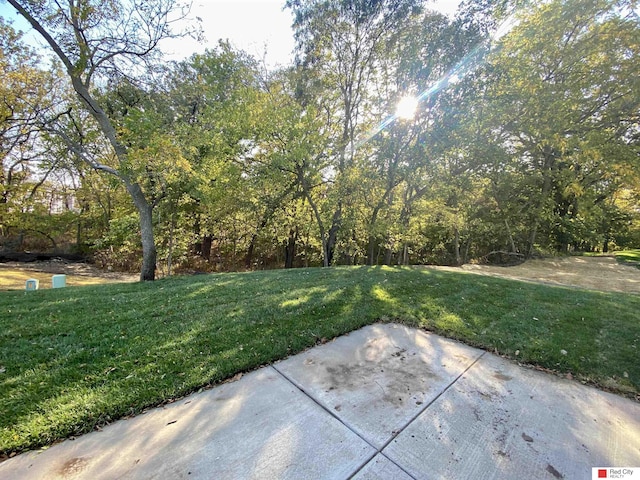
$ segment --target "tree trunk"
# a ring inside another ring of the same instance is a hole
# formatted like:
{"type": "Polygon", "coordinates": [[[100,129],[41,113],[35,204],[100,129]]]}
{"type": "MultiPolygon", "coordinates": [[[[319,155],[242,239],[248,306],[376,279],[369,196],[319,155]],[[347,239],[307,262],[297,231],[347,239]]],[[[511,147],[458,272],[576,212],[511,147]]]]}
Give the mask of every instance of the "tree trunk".
{"type": "Polygon", "coordinates": [[[513,237],[509,224],[506,218],[505,217],[504,222],[507,231],[508,237],[510,244],[511,249],[511,253],[517,253],[517,251],[513,237]]]}
{"type": "Polygon", "coordinates": [[[391,248],[387,247],[385,249],[385,257],[384,264],[390,266],[391,266],[392,263],[393,251],[391,248]]]}
{"type": "Polygon", "coordinates": [[[247,269],[251,269],[253,260],[253,256],[255,248],[256,240],[257,242],[259,232],[266,226],[269,220],[272,216],[275,209],[267,214],[262,219],[258,227],[255,232],[252,236],[247,252],[245,256],[245,265],[247,269]]]}
{"type": "MultiPolygon", "coordinates": [[[[79,216],[77,221],[76,230],[76,248],[79,253],[81,249],[82,239],[82,218],[83,217],[79,216]]],[[[84,213],[84,207],[81,211],[81,214],[84,213]]]]}
{"type": "Polygon", "coordinates": [[[368,252],[367,265],[372,266],[374,265],[375,252],[376,244],[376,237],[372,234],[370,234],[369,237],[368,248],[368,252]]]}
{"type": "Polygon", "coordinates": [[[471,241],[471,238],[469,238],[466,243],[465,246],[465,252],[463,258],[463,264],[465,264],[468,262],[469,258],[469,253],[471,241]]]}
{"type": "Polygon", "coordinates": [[[172,256],[173,252],[174,234],[175,215],[172,215],[171,219],[169,237],[168,253],[167,260],[167,276],[171,277],[172,273],[172,256]]]}
{"type": "Polygon", "coordinates": [[[529,245],[527,251],[527,257],[530,258],[532,257],[534,252],[535,242],[537,234],[538,224],[538,220],[536,220],[532,229],[530,233],[529,240],[529,245]]]}
{"type": "Polygon", "coordinates": [[[540,201],[535,213],[534,223],[530,234],[529,243],[527,250],[527,257],[529,258],[533,255],[535,247],[535,243],[539,226],[541,222],[541,216],[544,210],[545,204],[552,189],[552,173],[555,167],[555,158],[554,153],[548,146],[543,148],[544,159],[542,171],[543,177],[543,182],[540,201]]]}
{"type": "Polygon", "coordinates": [[[296,251],[296,244],[298,236],[298,228],[296,225],[295,229],[293,228],[290,229],[288,240],[285,247],[285,269],[293,268],[296,251]]]}
{"type": "Polygon", "coordinates": [[[141,188],[137,183],[130,183],[126,182],[126,186],[129,193],[133,199],[140,218],[140,227],[143,259],[140,277],[140,281],[153,281],[155,277],[157,254],[154,237],[152,212],[153,208],[147,201],[141,188]]]}
{"type": "Polygon", "coordinates": [[[332,224],[328,234],[326,248],[326,266],[330,266],[332,262],[335,252],[335,248],[337,241],[337,236],[341,221],[342,213],[342,203],[340,202],[337,209],[333,215],[332,224]]]}
{"type": "Polygon", "coordinates": [[[206,234],[203,238],[201,244],[201,256],[207,260],[208,261],[210,260],[213,237],[211,234],[206,234]]]}
{"type": "Polygon", "coordinates": [[[379,204],[373,210],[369,227],[370,229],[368,247],[368,256],[367,263],[370,267],[374,265],[374,254],[376,243],[376,237],[373,231],[376,223],[379,210],[379,204]]]}
{"type": "Polygon", "coordinates": [[[245,266],[247,270],[250,270],[252,266],[253,260],[253,256],[255,248],[255,244],[258,237],[257,233],[254,233],[251,238],[251,240],[245,256],[245,266]]]}
{"type": "Polygon", "coordinates": [[[305,183],[300,183],[303,185],[304,193],[311,207],[318,226],[320,232],[322,251],[323,267],[327,267],[330,265],[329,258],[326,233],[323,222],[316,204],[311,197],[311,195],[307,188],[305,183]]]}
{"type": "Polygon", "coordinates": [[[460,235],[459,230],[457,226],[454,226],[454,244],[455,266],[458,267],[462,265],[462,261],[460,251],[460,235]]]}

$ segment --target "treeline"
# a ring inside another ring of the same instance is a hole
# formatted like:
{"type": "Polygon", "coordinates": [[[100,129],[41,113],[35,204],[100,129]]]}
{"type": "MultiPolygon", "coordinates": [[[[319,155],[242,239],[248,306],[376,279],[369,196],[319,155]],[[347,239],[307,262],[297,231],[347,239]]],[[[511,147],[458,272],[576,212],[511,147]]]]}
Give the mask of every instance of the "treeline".
{"type": "Polygon", "coordinates": [[[158,2],[156,15],[150,14],[143,3],[128,11],[81,2],[71,11],[63,12],[57,3],[44,1],[38,10],[25,1],[22,14],[49,35],[58,59],[47,69],[8,23],[1,22],[0,67],[2,158],[0,232],[4,250],[71,250],[92,255],[107,267],[142,270],[142,280],[179,270],[224,270],[345,264],[462,264],[498,251],[528,256],[540,252],[603,251],[640,244],[640,24],[633,2],[596,0],[551,1],[538,3],[464,1],[454,19],[434,12],[417,0],[344,1],[288,0],[286,6],[295,14],[296,64],[273,72],[225,42],[179,63],[165,63],[154,44],[166,35],[173,3],[158,2]],[[414,113],[396,110],[406,97],[420,100],[414,113]],[[157,28],[143,30],[132,18],[157,28]]]}

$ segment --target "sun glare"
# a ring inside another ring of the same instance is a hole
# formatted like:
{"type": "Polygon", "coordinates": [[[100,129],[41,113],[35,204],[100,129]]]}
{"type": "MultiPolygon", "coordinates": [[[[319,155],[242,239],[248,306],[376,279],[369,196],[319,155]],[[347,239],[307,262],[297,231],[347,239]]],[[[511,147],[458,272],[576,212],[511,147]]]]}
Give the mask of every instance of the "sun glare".
{"type": "Polygon", "coordinates": [[[412,96],[404,96],[399,102],[397,106],[396,113],[396,117],[407,120],[412,119],[415,115],[418,105],[419,101],[416,97],[412,96]]]}

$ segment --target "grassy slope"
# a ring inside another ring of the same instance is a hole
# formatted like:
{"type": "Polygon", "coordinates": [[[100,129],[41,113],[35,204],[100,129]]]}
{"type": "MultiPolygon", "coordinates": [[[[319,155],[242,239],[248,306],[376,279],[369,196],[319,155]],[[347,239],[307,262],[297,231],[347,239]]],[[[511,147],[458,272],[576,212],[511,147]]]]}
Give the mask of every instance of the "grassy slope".
{"type": "Polygon", "coordinates": [[[615,253],[616,258],[619,262],[632,264],[638,266],[640,269],[640,249],[636,249],[632,250],[628,250],[620,251],[615,253]]]}
{"type": "Polygon", "coordinates": [[[288,270],[175,278],[144,284],[123,284],[29,292],[0,292],[0,452],[6,453],[44,445],[61,438],[92,430],[95,426],[137,412],[304,349],[317,343],[382,319],[422,327],[512,356],[519,350],[518,359],[635,393],[640,392],[640,364],[638,360],[640,296],[598,292],[530,284],[468,274],[421,269],[352,267],[346,268],[288,270]]]}

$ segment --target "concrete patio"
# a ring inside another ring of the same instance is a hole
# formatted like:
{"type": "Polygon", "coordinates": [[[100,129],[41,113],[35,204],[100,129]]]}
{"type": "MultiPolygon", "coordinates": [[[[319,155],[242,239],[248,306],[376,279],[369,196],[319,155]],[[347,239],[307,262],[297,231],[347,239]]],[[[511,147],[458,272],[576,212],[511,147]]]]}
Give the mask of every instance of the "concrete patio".
{"type": "Polygon", "coordinates": [[[298,355],[243,376],[240,380],[221,385],[76,439],[66,441],[40,452],[28,452],[0,463],[0,478],[5,479],[270,479],[558,479],[591,479],[593,467],[640,467],[640,403],[520,366],[497,356],[435,335],[393,324],[369,326],[298,355]]]}

